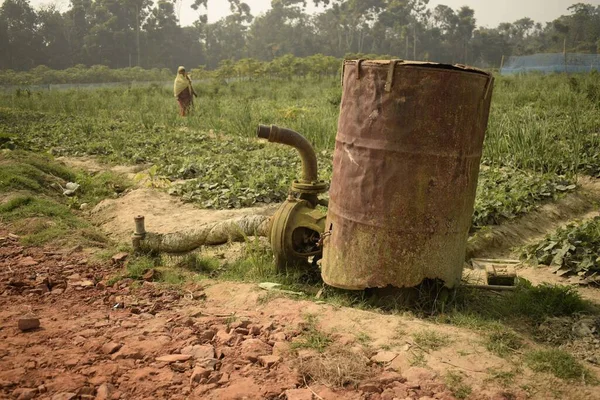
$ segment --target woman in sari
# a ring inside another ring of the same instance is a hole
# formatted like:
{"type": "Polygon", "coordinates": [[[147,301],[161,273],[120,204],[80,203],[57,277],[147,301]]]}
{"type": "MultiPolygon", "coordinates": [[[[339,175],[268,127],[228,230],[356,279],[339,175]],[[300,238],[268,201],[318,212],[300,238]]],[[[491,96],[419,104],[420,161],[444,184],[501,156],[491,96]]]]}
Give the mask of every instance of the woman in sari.
{"type": "Polygon", "coordinates": [[[181,65],[178,69],[178,72],[174,82],[174,95],[177,100],[179,104],[181,116],[186,116],[190,108],[193,104],[193,98],[196,94],[193,89],[191,81],[186,72],[184,67],[181,65]]]}

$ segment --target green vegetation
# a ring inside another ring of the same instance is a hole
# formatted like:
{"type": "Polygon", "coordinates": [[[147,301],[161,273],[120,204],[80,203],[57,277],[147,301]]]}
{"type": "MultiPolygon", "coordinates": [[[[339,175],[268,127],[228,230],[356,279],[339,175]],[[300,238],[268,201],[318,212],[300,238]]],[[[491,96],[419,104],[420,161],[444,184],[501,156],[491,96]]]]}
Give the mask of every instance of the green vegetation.
{"type": "Polygon", "coordinates": [[[554,199],[560,194],[575,189],[576,185],[572,184],[572,180],[553,174],[538,174],[527,171],[504,167],[500,168],[491,167],[483,169],[480,173],[478,185],[478,195],[476,199],[473,220],[473,227],[478,228],[489,225],[497,224],[507,219],[512,219],[533,209],[541,202],[554,199]]]}
{"type": "Polygon", "coordinates": [[[160,259],[147,256],[138,255],[134,255],[127,260],[122,271],[113,276],[108,282],[108,286],[125,279],[131,279],[135,281],[143,281],[143,280],[161,283],[174,286],[183,284],[194,279],[195,274],[179,266],[166,267],[161,265],[160,259]]]}
{"type": "MultiPolygon", "coordinates": [[[[317,150],[321,178],[329,181],[341,91],[338,79],[324,78],[293,79],[286,81],[259,78],[253,81],[209,82],[198,85],[199,96],[193,114],[185,119],[177,117],[176,106],[169,88],[152,87],[148,88],[82,90],[41,92],[28,95],[13,93],[0,94],[0,128],[4,138],[0,146],[51,152],[56,155],[93,155],[113,163],[152,163],[156,174],[178,182],[169,188],[170,193],[206,208],[233,208],[280,201],[286,197],[290,182],[299,174],[300,160],[292,149],[255,140],[255,128],[260,123],[273,123],[294,129],[307,136],[317,150]]],[[[497,223],[526,212],[543,202],[575,189],[575,176],[581,173],[596,174],[600,152],[598,103],[590,101],[587,90],[574,90],[571,81],[576,80],[580,88],[599,85],[592,76],[538,76],[532,75],[497,79],[473,220],[475,229],[497,223]],[[539,95],[530,96],[532,90],[539,95]]]]}
{"type": "Polygon", "coordinates": [[[2,151],[0,155],[0,188],[3,192],[14,190],[27,190],[39,192],[45,191],[49,192],[52,188],[61,189],[57,186],[59,182],[75,180],[75,174],[59,164],[54,162],[48,157],[41,155],[19,151],[2,151]]]}
{"type": "MultiPolygon", "coordinates": [[[[121,82],[129,84],[133,82],[165,82],[173,79],[173,74],[168,68],[160,69],[156,68],[150,69],[144,69],[137,67],[112,69],[102,65],[95,65],[89,68],[84,65],[80,64],[69,68],[58,70],[54,70],[42,65],[25,72],[19,72],[9,69],[4,69],[0,70],[0,84],[24,86],[35,85],[66,84],[87,84],[116,83],[121,82]]],[[[25,89],[18,92],[24,95],[31,94],[25,89]]]]}
{"type": "Polygon", "coordinates": [[[514,293],[508,294],[496,302],[496,306],[490,309],[490,314],[494,313],[504,318],[521,317],[540,322],[545,318],[552,317],[569,316],[579,312],[587,312],[591,311],[590,304],[583,300],[579,294],[573,287],[556,285],[544,284],[534,286],[527,282],[521,282],[520,286],[514,293]]]}
{"type": "Polygon", "coordinates": [[[564,351],[556,349],[551,349],[547,350],[539,350],[530,352],[526,356],[526,364],[533,370],[537,372],[543,372],[550,373],[557,377],[562,379],[576,381],[576,380],[588,383],[592,383],[596,380],[587,369],[570,354],[564,351]]]}
{"type": "Polygon", "coordinates": [[[497,295],[466,288],[458,289],[455,297],[447,308],[448,312],[436,317],[439,322],[446,322],[473,329],[489,331],[501,327],[500,323],[512,325],[518,329],[534,328],[547,318],[569,316],[579,313],[593,313],[597,312],[588,302],[583,300],[576,290],[569,286],[543,284],[535,287],[527,281],[521,280],[515,291],[497,295]]]}
{"type": "Polygon", "coordinates": [[[18,234],[23,236],[22,240],[25,245],[41,245],[52,242],[65,245],[72,244],[74,240],[82,244],[89,245],[103,246],[107,240],[101,235],[93,231],[88,223],[76,217],[68,207],[51,200],[26,195],[13,197],[5,203],[0,206],[0,221],[7,223],[13,223],[14,231],[18,234]]]}
{"type": "Polygon", "coordinates": [[[491,376],[485,381],[494,381],[499,383],[503,388],[507,388],[513,385],[515,378],[517,375],[518,371],[513,370],[509,371],[501,370],[489,369],[488,372],[491,376]]]}
{"type": "Polygon", "coordinates": [[[455,371],[448,371],[445,377],[446,384],[456,398],[461,399],[465,399],[472,393],[472,388],[468,384],[464,383],[464,379],[462,375],[455,371]]]}
{"type": "Polygon", "coordinates": [[[136,280],[141,280],[144,274],[151,269],[155,268],[156,264],[154,259],[150,257],[144,256],[136,257],[132,259],[128,260],[126,267],[126,275],[123,277],[130,278],[136,280]]]}
{"type": "Polygon", "coordinates": [[[429,330],[424,330],[414,334],[413,337],[414,342],[420,347],[425,350],[438,350],[450,344],[451,340],[446,336],[439,333],[435,331],[429,330]]]}
{"type": "Polygon", "coordinates": [[[600,272],[600,216],[581,223],[573,223],[559,229],[554,233],[549,235],[542,240],[525,248],[522,254],[523,258],[531,260],[535,263],[560,267],[561,271],[576,274],[583,278],[588,277],[593,277],[600,272]]]}
{"type": "Polygon", "coordinates": [[[299,337],[299,338],[292,342],[291,348],[295,350],[302,349],[312,349],[321,353],[325,351],[332,342],[332,339],[330,335],[318,329],[317,323],[317,319],[315,315],[306,315],[306,327],[299,337]]]}
{"type": "Polygon", "coordinates": [[[362,345],[368,345],[372,340],[371,336],[368,333],[364,332],[359,332],[356,337],[357,341],[362,345]]]}
{"type": "Polygon", "coordinates": [[[600,92],[598,73],[566,76],[562,75],[533,75],[496,79],[494,98],[484,152],[484,162],[494,165],[503,165],[521,169],[562,174],[584,173],[595,176],[599,175],[600,122],[599,103],[590,93],[600,92]]]}
{"type": "Polygon", "coordinates": [[[176,266],[182,268],[195,272],[202,274],[211,275],[217,273],[220,267],[220,263],[217,259],[210,257],[203,256],[198,254],[193,253],[186,255],[182,259],[178,261],[176,266]]]}
{"type": "Polygon", "coordinates": [[[487,335],[486,346],[487,350],[501,357],[506,357],[514,353],[523,347],[523,341],[517,334],[507,328],[501,327],[502,328],[492,330],[487,335]]]}
{"type": "Polygon", "coordinates": [[[277,278],[277,272],[273,263],[273,256],[270,247],[260,243],[260,239],[256,238],[253,240],[247,240],[243,256],[238,260],[229,265],[222,276],[224,279],[246,281],[268,281],[277,278]]]}
{"type": "Polygon", "coordinates": [[[74,171],[54,161],[51,157],[19,150],[13,151],[3,149],[0,153],[0,222],[9,223],[13,226],[14,232],[22,236],[23,244],[40,245],[51,243],[62,245],[81,244],[85,246],[103,247],[107,246],[108,240],[94,229],[90,224],[79,216],[76,210],[84,203],[90,206],[107,197],[114,195],[114,187],[126,188],[128,183],[124,178],[108,173],[104,173],[93,176],[74,171]],[[77,182],[80,186],[70,198],[62,194],[67,182],[77,182]]]}
{"type": "Polygon", "coordinates": [[[417,350],[412,352],[409,360],[409,364],[412,366],[419,367],[425,367],[427,364],[425,356],[425,352],[421,350],[417,350]]]}

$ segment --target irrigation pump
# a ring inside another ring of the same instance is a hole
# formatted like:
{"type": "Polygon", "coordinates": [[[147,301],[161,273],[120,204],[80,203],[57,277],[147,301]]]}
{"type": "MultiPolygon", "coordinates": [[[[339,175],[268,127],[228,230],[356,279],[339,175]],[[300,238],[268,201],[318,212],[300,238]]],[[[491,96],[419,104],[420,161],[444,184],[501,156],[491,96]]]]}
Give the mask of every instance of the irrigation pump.
{"type": "Polygon", "coordinates": [[[257,131],[257,136],[270,142],[288,145],[298,149],[302,162],[302,175],[300,179],[293,181],[287,199],[279,208],[273,217],[269,236],[277,267],[282,270],[288,267],[296,268],[311,263],[315,265],[322,256],[321,238],[325,228],[326,214],[318,208],[319,205],[327,207],[327,200],[318,198],[320,194],[327,192],[328,184],[322,180],[318,180],[318,171],[317,160],[314,150],[311,145],[303,136],[296,132],[288,129],[278,127],[274,125],[270,126],[260,125],[257,131]]]}
{"type": "Polygon", "coordinates": [[[319,259],[324,282],[335,287],[353,290],[388,287],[411,288],[428,279],[443,281],[449,289],[460,283],[465,262],[466,245],[473,211],[483,143],[488,121],[494,78],[487,72],[465,66],[395,60],[345,60],[342,73],[343,89],[333,162],[333,173],[328,205],[317,197],[329,188],[317,178],[317,160],[311,145],[299,133],[274,126],[259,126],[258,137],[293,146],[301,153],[303,171],[302,178],[292,183],[289,197],[272,219],[271,242],[278,267],[319,259]],[[326,217],[316,206],[320,204],[328,206],[326,217]]]}

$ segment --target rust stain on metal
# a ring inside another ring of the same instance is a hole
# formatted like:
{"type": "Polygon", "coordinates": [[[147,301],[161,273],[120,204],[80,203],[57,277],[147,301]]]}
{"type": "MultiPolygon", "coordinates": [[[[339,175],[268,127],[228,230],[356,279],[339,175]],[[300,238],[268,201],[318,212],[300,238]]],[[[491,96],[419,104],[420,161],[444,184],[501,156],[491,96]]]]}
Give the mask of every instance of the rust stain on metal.
{"type": "Polygon", "coordinates": [[[413,287],[427,279],[442,279],[450,288],[459,282],[463,268],[468,231],[471,223],[483,141],[488,119],[491,96],[492,76],[472,68],[426,63],[389,61],[346,61],[344,67],[343,92],[334,159],[327,225],[332,227],[330,235],[324,241],[322,272],[323,280],[332,286],[349,289],[363,289],[369,287],[413,287]]]}

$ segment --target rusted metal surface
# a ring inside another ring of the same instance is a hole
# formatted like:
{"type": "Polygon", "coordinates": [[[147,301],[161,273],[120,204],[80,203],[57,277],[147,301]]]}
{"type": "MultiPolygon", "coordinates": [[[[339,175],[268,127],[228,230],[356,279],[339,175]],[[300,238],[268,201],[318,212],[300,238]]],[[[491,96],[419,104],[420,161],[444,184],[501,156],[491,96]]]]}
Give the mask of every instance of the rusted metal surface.
{"type": "Polygon", "coordinates": [[[325,213],[315,208],[309,201],[291,198],[282,204],[272,219],[272,226],[270,230],[269,237],[277,268],[282,271],[307,265],[309,257],[316,257],[320,259],[322,254],[322,249],[319,245],[320,235],[323,231],[326,217],[325,213]]]}
{"type": "Polygon", "coordinates": [[[267,139],[270,142],[278,143],[288,145],[297,149],[300,155],[302,162],[302,182],[310,184],[317,181],[318,177],[317,162],[316,155],[312,146],[308,140],[298,133],[292,130],[272,125],[271,126],[259,125],[257,132],[257,138],[267,139]]]}
{"type": "Polygon", "coordinates": [[[362,289],[370,287],[413,287],[427,279],[442,279],[449,288],[459,283],[463,267],[468,231],[471,223],[483,141],[488,119],[493,82],[492,76],[484,72],[460,66],[392,61],[346,61],[344,66],[343,91],[334,158],[333,175],[326,229],[331,231],[324,240],[322,275],[325,282],[332,286],[349,289],[362,289]]]}

